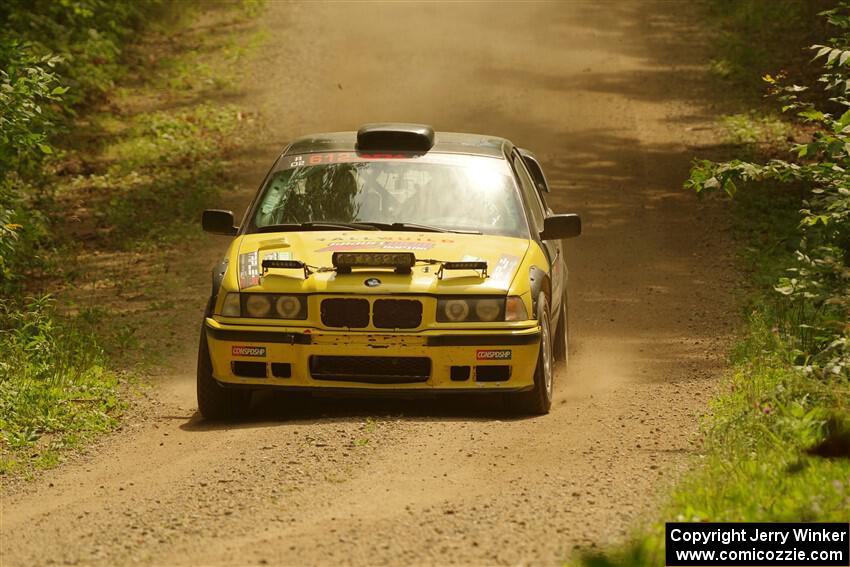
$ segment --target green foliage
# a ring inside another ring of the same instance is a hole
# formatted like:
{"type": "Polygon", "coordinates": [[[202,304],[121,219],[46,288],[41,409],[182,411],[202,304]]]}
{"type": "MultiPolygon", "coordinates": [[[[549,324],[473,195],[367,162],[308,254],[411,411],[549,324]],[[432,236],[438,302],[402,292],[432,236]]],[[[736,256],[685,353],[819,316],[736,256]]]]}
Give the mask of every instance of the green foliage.
{"type": "Polygon", "coordinates": [[[33,199],[31,197],[34,192],[30,183],[14,175],[4,180],[0,180],[0,295],[16,295],[20,290],[20,281],[21,265],[28,263],[32,265],[37,264],[40,258],[39,249],[47,237],[48,231],[43,213],[32,206],[33,199]]]}
{"type": "Polygon", "coordinates": [[[43,160],[56,152],[52,141],[81,104],[94,100],[112,86],[121,69],[119,63],[122,42],[161,4],[160,0],[6,0],[0,4],[0,292],[11,293],[17,289],[20,272],[34,261],[33,250],[40,246],[42,236],[48,232],[41,215],[32,213],[35,190],[41,183],[41,167],[43,160]]]}
{"type": "Polygon", "coordinates": [[[766,183],[796,184],[808,188],[799,217],[799,244],[794,258],[774,288],[783,297],[787,315],[781,329],[791,348],[792,358],[803,371],[820,376],[827,374],[850,376],[850,226],[850,100],[847,95],[850,78],[850,52],[841,47],[850,45],[850,2],[842,2],[839,7],[828,12],[829,19],[843,35],[832,40],[829,46],[815,45],[815,59],[823,62],[824,70],[820,79],[830,94],[829,105],[844,109],[836,114],[816,102],[803,100],[801,95],[809,89],[804,86],[782,84],[779,79],[769,76],[765,77],[773,92],[782,103],[784,112],[792,113],[815,132],[808,143],[791,145],[788,150],[794,159],[774,159],[762,164],[740,160],[717,163],[705,160],[696,162],[686,186],[698,192],[721,189],[733,197],[739,186],[766,183]]]}
{"type": "Polygon", "coordinates": [[[122,407],[117,394],[119,385],[117,375],[104,369],[104,356],[91,334],[81,331],[78,324],[66,323],[55,315],[50,297],[30,299],[24,306],[8,300],[0,300],[0,473],[31,465],[52,464],[59,449],[74,446],[94,433],[108,430],[115,426],[122,407]]]}
{"type": "MultiPolygon", "coordinates": [[[[232,133],[244,116],[233,108],[180,100],[167,111],[133,113],[112,87],[123,75],[135,71],[123,54],[152,16],[183,15],[193,10],[196,3],[164,3],[159,0],[8,0],[0,3],[0,472],[54,464],[63,448],[76,446],[91,435],[114,427],[122,406],[117,375],[106,369],[107,357],[98,342],[121,356],[139,342],[130,324],[111,336],[103,320],[110,309],[84,310],[74,318],[58,315],[49,299],[24,300],[27,289],[51,284],[54,278],[79,276],[80,264],[66,260],[82,250],[76,232],[86,234],[86,245],[108,249],[186,235],[186,220],[195,220],[209,197],[221,187],[224,169],[222,153],[239,139],[232,133]],[[105,113],[97,105],[108,97],[111,105],[105,113]],[[33,283],[42,269],[50,279],[33,283]],[[91,240],[91,231],[104,238],[91,240]],[[77,151],[82,140],[86,152],[77,151]]],[[[146,99],[182,95],[160,87],[149,93],[140,89],[146,99]]],[[[192,76],[193,66],[173,58],[181,73],[192,76]]],[[[260,4],[244,2],[240,7],[245,14],[254,13],[260,4]]],[[[179,44],[171,38],[152,49],[179,44]]],[[[224,37],[204,30],[201,37],[224,37]]],[[[204,49],[205,55],[215,60],[215,51],[204,49]]],[[[216,69],[208,68],[208,76],[215,78],[216,69]]]]}
{"type": "Polygon", "coordinates": [[[7,188],[0,186],[0,289],[3,289],[3,283],[11,279],[12,275],[11,267],[8,265],[9,261],[16,253],[16,246],[18,243],[18,231],[22,226],[13,222],[12,200],[7,188]]]}
{"type": "Polygon", "coordinates": [[[20,189],[27,186],[22,178],[35,175],[44,156],[54,152],[48,138],[56,129],[57,113],[54,107],[61,99],[67,88],[60,86],[54,68],[62,59],[51,55],[38,56],[33,53],[31,46],[7,39],[0,39],[0,54],[6,54],[4,65],[0,70],[0,290],[8,291],[14,278],[15,262],[32,241],[26,238],[41,231],[39,216],[26,214],[25,194],[20,189]]]}
{"type": "Polygon", "coordinates": [[[55,126],[56,111],[50,106],[50,102],[61,102],[61,96],[67,92],[67,87],[61,87],[55,69],[61,58],[54,55],[35,56],[32,46],[0,38],[0,53],[8,53],[5,63],[0,70],[0,180],[20,168],[29,170],[40,162],[42,156],[53,152],[47,138],[55,126]]]}
{"type": "MultiPolygon", "coordinates": [[[[120,71],[119,59],[123,44],[162,3],[161,0],[5,0],[0,6],[0,37],[14,38],[30,46],[34,53],[43,56],[58,56],[57,72],[70,89],[67,99],[69,107],[95,99],[112,86],[120,71]]],[[[0,67],[6,67],[8,52],[0,48],[0,67]]]]}
{"type": "Polygon", "coordinates": [[[806,58],[798,47],[822,37],[825,22],[816,15],[835,3],[831,0],[709,0],[707,16],[719,31],[715,40],[716,51],[712,66],[714,73],[745,88],[738,92],[745,94],[759,92],[758,79],[766,73],[781,69],[792,69],[796,72],[805,72],[806,58]]]}

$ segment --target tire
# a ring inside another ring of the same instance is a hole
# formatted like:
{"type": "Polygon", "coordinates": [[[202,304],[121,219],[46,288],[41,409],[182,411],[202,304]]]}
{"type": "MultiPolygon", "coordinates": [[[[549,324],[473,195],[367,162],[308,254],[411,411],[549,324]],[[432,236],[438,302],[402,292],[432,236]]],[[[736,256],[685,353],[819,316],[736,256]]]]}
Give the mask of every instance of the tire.
{"type": "Polygon", "coordinates": [[[509,407],[512,413],[527,415],[543,415],[549,413],[552,402],[554,371],[553,349],[550,325],[550,317],[548,304],[545,294],[541,293],[537,303],[537,315],[541,328],[541,334],[540,349],[534,375],[534,384],[532,390],[509,394],[507,399],[509,407]]]}
{"type": "Polygon", "coordinates": [[[212,376],[212,367],[206,335],[202,328],[198,353],[197,378],[197,399],[199,411],[204,418],[214,420],[234,419],[246,415],[250,405],[252,392],[248,390],[223,388],[212,376]]]}
{"type": "Polygon", "coordinates": [[[553,355],[556,362],[562,363],[566,366],[568,362],[569,352],[569,331],[568,314],[567,297],[565,292],[559,311],[559,322],[553,336],[553,355]]]}

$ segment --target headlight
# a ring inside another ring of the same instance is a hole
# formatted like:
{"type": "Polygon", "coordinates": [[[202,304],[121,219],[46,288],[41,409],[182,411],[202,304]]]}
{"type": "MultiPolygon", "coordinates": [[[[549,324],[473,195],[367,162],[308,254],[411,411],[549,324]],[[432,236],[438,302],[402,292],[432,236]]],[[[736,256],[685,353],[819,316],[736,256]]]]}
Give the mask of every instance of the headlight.
{"type": "Polygon", "coordinates": [[[476,302],[475,312],[479,320],[487,322],[495,321],[498,317],[501,311],[500,301],[495,299],[483,299],[476,302]]]}
{"type": "Polygon", "coordinates": [[[222,316],[239,316],[255,318],[294,319],[307,319],[307,295],[285,295],[258,293],[231,293],[226,296],[222,312],[222,316]]]}
{"type": "Polygon", "coordinates": [[[459,299],[445,301],[443,308],[446,320],[453,322],[460,322],[466,320],[470,311],[469,303],[465,300],[459,299]]]}
{"type": "Polygon", "coordinates": [[[302,303],[299,297],[295,296],[280,295],[275,300],[275,310],[280,317],[286,319],[293,319],[300,318],[299,315],[302,310],[302,303]]]}
{"type": "Polygon", "coordinates": [[[437,300],[437,321],[444,322],[490,322],[504,320],[505,306],[505,299],[488,297],[483,298],[467,297],[451,297],[437,300]]]}
{"type": "Polygon", "coordinates": [[[269,297],[263,294],[246,294],[245,307],[245,311],[248,317],[262,318],[267,316],[271,311],[272,305],[269,297]]]}
{"type": "Polygon", "coordinates": [[[227,293],[221,310],[221,315],[229,317],[239,317],[241,314],[241,306],[239,293],[227,293]]]}
{"type": "Polygon", "coordinates": [[[524,302],[520,296],[511,296],[507,298],[505,314],[505,321],[523,321],[528,320],[528,313],[524,302]]]}

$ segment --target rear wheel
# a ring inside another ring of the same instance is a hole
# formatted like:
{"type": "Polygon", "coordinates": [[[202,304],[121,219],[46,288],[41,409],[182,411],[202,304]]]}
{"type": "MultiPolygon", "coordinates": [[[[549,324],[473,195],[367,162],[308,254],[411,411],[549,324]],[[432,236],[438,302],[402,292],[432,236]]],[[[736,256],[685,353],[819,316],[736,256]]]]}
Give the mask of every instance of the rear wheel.
{"type": "Polygon", "coordinates": [[[197,377],[197,399],[199,412],[207,419],[234,419],[245,415],[249,409],[252,391],[248,390],[232,389],[222,387],[212,376],[212,367],[207,339],[204,331],[202,328],[198,354],[197,377]]]}
{"type": "Polygon", "coordinates": [[[554,361],[548,302],[545,295],[541,292],[537,305],[538,321],[541,328],[540,350],[534,376],[534,384],[532,389],[528,391],[509,394],[508,401],[511,410],[516,413],[525,414],[540,415],[548,413],[551,407],[553,390],[553,373],[554,361]]]}

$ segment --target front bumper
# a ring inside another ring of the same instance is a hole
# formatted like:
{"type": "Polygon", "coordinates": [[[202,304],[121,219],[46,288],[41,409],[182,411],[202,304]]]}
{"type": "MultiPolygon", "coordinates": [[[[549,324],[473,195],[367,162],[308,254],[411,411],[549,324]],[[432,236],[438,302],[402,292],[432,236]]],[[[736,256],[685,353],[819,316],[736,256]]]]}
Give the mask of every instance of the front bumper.
{"type": "Polygon", "coordinates": [[[439,331],[391,333],[328,331],[314,329],[228,325],[207,317],[204,326],[215,379],[224,386],[271,387],[286,389],[360,390],[422,392],[509,391],[531,389],[539,350],[540,327],[507,330],[439,331]],[[401,360],[410,361],[415,359],[417,376],[396,377],[388,369],[401,360]]]}

